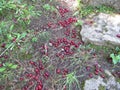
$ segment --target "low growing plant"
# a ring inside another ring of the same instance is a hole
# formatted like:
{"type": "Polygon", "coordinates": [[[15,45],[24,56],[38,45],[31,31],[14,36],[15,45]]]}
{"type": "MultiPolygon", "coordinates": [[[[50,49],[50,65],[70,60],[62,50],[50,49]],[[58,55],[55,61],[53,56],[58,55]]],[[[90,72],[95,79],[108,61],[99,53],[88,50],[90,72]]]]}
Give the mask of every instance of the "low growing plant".
{"type": "Polygon", "coordinates": [[[112,57],[112,61],[114,65],[120,62],[120,53],[118,54],[116,54],[112,53],[113,54],[110,54],[111,59],[112,57]]]}

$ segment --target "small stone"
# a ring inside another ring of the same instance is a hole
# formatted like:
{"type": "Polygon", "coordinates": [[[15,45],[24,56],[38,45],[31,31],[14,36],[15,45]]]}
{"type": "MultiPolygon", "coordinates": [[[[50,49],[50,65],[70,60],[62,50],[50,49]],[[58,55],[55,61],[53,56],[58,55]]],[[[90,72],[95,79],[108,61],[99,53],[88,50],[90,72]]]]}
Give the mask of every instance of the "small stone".
{"type": "Polygon", "coordinates": [[[53,46],[53,44],[51,43],[49,43],[49,46],[53,46]]]}

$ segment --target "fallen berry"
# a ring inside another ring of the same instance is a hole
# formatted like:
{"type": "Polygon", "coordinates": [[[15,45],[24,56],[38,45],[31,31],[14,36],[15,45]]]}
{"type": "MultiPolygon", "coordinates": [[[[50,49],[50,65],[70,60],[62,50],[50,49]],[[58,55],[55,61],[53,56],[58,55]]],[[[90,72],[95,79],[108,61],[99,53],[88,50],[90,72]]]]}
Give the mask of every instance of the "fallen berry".
{"type": "Polygon", "coordinates": [[[39,68],[36,68],[35,71],[38,75],[39,72],[39,68]]]}
{"type": "Polygon", "coordinates": [[[22,81],[25,79],[22,77],[21,76],[19,80],[22,81]]]}
{"type": "Polygon", "coordinates": [[[5,48],[6,44],[4,43],[0,46],[3,48],[5,48]]]}
{"type": "Polygon", "coordinates": [[[47,73],[46,71],[43,76],[47,79],[48,79],[49,75],[48,71],[47,73]]]}
{"type": "Polygon", "coordinates": [[[60,74],[61,70],[60,69],[56,69],[56,73],[59,74],[60,74]]]}
{"type": "Polygon", "coordinates": [[[92,72],[91,74],[90,72],[89,77],[92,78],[93,76],[92,72]]]}
{"type": "Polygon", "coordinates": [[[99,71],[103,72],[104,70],[101,68],[99,68],[99,71]]]}
{"type": "Polygon", "coordinates": [[[98,72],[96,71],[93,73],[96,75],[98,75],[98,72]]]}
{"type": "Polygon", "coordinates": [[[120,38],[120,34],[117,34],[116,37],[120,38]]]}
{"type": "Polygon", "coordinates": [[[88,72],[90,70],[90,66],[87,66],[86,69],[88,72]]]}
{"type": "Polygon", "coordinates": [[[105,75],[103,74],[99,75],[103,78],[105,78],[105,75]]]}

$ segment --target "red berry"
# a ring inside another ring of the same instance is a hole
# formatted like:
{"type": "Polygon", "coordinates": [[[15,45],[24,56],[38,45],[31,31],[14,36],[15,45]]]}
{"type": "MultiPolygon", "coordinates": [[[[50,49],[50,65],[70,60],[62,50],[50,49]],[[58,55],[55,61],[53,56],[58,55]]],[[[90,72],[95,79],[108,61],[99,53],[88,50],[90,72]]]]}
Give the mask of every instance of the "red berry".
{"type": "Polygon", "coordinates": [[[66,42],[68,40],[65,38],[63,38],[63,42],[66,42]]]}
{"type": "Polygon", "coordinates": [[[90,66],[87,66],[86,69],[88,72],[90,70],[90,66]]]}
{"type": "Polygon", "coordinates": [[[14,38],[13,37],[12,42],[15,42],[16,40],[16,38],[14,38]]]}
{"type": "Polygon", "coordinates": [[[39,76],[35,76],[34,78],[36,81],[39,80],[39,76]]]}
{"type": "Polygon", "coordinates": [[[39,68],[36,68],[35,71],[37,73],[39,73],[39,68]]]}
{"type": "Polygon", "coordinates": [[[93,76],[92,72],[91,74],[90,72],[89,77],[92,78],[93,76]]]}
{"type": "Polygon", "coordinates": [[[4,43],[0,46],[3,48],[5,48],[6,44],[4,43]]]}
{"type": "Polygon", "coordinates": [[[71,45],[75,45],[75,42],[73,41],[70,42],[71,45]]]}
{"type": "Polygon", "coordinates": [[[4,66],[2,65],[4,64],[0,64],[0,67],[4,66]]]}
{"type": "Polygon", "coordinates": [[[64,69],[63,72],[67,74],[68,73],[68,69],[64,69]]]}
{"type": "Polygon", "coordinates": [[[105,78],[105,75],[103,74],[99,75],[103,78],[105,78]]]}
{"type": "Polygon", "coordinates": [[[63,89],[63,90],[67,90],[67,89],[66,85],[63,89]]]}
{"type": "Polygon", "coordinates": [[[20,77],[20,81],[23,81],[25,79],[22,77],[20,77]]]}
{"type": "Polygon", "coordinates": [[[49,75],[48,71],[47,73],[46,71],[43,76],[47,79],[48,79],[49,75]]]}
{"type": "Polygon", "coordinates": [[[99,69],[97,68],[94,70],[97,72],[99,72],[99,69]]]}
{"type": "Polygon", "coordinates": [[[60,74],[61,70],[60,69],[56,69],[56,73],[59,74],[60,74]]]}
{"type": "Polygon", "coordinates": [[[33,81],[29,81],[28,83],[29,85],[33,85],[33,81]]]}
{"type": "Polygon", "coordinates": [[[120,38],[120,34],[117,34],[116,37],[120,38]]]}
{"type": "Polygon", "coordinates": [[[38,80],[37,83],[42,86],[42,81],[40,80],[38,80]]]}
{"type": "Polygon", "coordinates": [[[8,55],[4,55],[4,59],[8,59],[9,58],[8,55]]]}
{"type": "Polygon", "coordinates": [[[42,86],[40,85],[38,85],[38,90],[42,90],[42,86]]]}
{"type": "Polygon", "coordinates": [[[93,73],[96,75],[98,75],[98,72],[96,71],[93,73]]]}
{"type": "Polygon", "coordinates": [[[77,44],[75,44],[75,47],[78,48],[80,46],[77,44]]]}
{"type": "Polygon", "coordinates": [[[34,76],[31,74],[26,74],[26,77],[30,78],[34,76]]]}
{"type": "Polygon", "coordinates": [[[30,61],[28,62],[32,65],[36,64],[34,63],[36,62],[30,61]]]}
{"type": "Polygon", "coordinates": [[[28,90],[28,87],[26,86],[24,86],[22,90],[28,90]]]}
{"type": "Polygon", "coordinates": [[[81,45],[82,43],[83,42],[78,42],[78,45],[81,45]]]}
{"type": "Polygon", "coordinates": [[[104,70],[101,68],[99,68],[99,71],[103,72],[104,70]]]}

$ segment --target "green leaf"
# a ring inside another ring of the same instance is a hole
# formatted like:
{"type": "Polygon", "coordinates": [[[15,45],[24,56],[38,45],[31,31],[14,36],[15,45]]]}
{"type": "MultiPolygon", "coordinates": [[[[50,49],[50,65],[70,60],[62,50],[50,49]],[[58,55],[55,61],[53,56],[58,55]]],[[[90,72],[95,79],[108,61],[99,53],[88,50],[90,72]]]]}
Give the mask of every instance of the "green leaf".
{"type": "Polygon", "coordinates": [[[75,24],[75,26],[79,26],[83,25],[83,22],[80,20],[78,20],[75,24]]]}
{"type": "Polygon", "coordinates": [[[113,59],[112,62],[113,60],[113,64],[117,64],[118,63],[117,59],[113,59]]]}
{"type": "Polygon", "coordinates": [[[81,12],[77,11],[72,15],[75,16],[79,15],[79,13],[81,12]]]}
{"type": "Polygon", "coordinates": [[[113,60],[115,56],[113,52],[111,55],[110,53],[110,56],[113,60]]]}
{"type": "Polygon", "coordinates": [[[35,37],[33,37],[32,40],[32,42],[37,42],[38,39],[35,37]]]}
{"type": "Polygon", "coordinates": [[[13,69],[16,69],[18,65],[13,65],[9,68],[13,69]]]}
{"type": "Polygon", "coordinates": [[[4,72],[6,68],[5,67],[1,67],[0,70],[0,72],[4,72]]]}
{"type": "Polygon", "coordinates": [[[52,7],[48,4],[43,5],[43,8],[47,10],[50,10],[51,8],[52,7]]]}
{"type": "Polygon", "coordinates": [[[25,31],[24,33],[22,33],[20,38],[25,38],[27,34],[25,31]]]}
{"type": "Polygon", "coordinates": [[[16,5],[14,4],[10,4],[9,3],[8,8],[13,9],[17,8],[16,7],[16,5]]]}
{"type": "Polygon", "coordinates": [[[112,54],[110,54],[111,59],[112,57],[113,64],[118,64],[116,63],[120,62],[120,56],[119,55],[115,55],[114,53],[112,54]]]}
{"type": "Polygon", "coordinates": [[[10,31],[12,31],[14,27],[13,23],[10,27],[10,31]]]}
{"type": "Polygon", "coordinates": [[[7,38],[10,40],[14,39],[13,38],[11,34],[7,34],[7,38]]]}
{"type": "Polygon", "coordinates": [[[10,67],[14,64],[10,63],[7,62],[6,61],[5,66],[10,67]]]}

